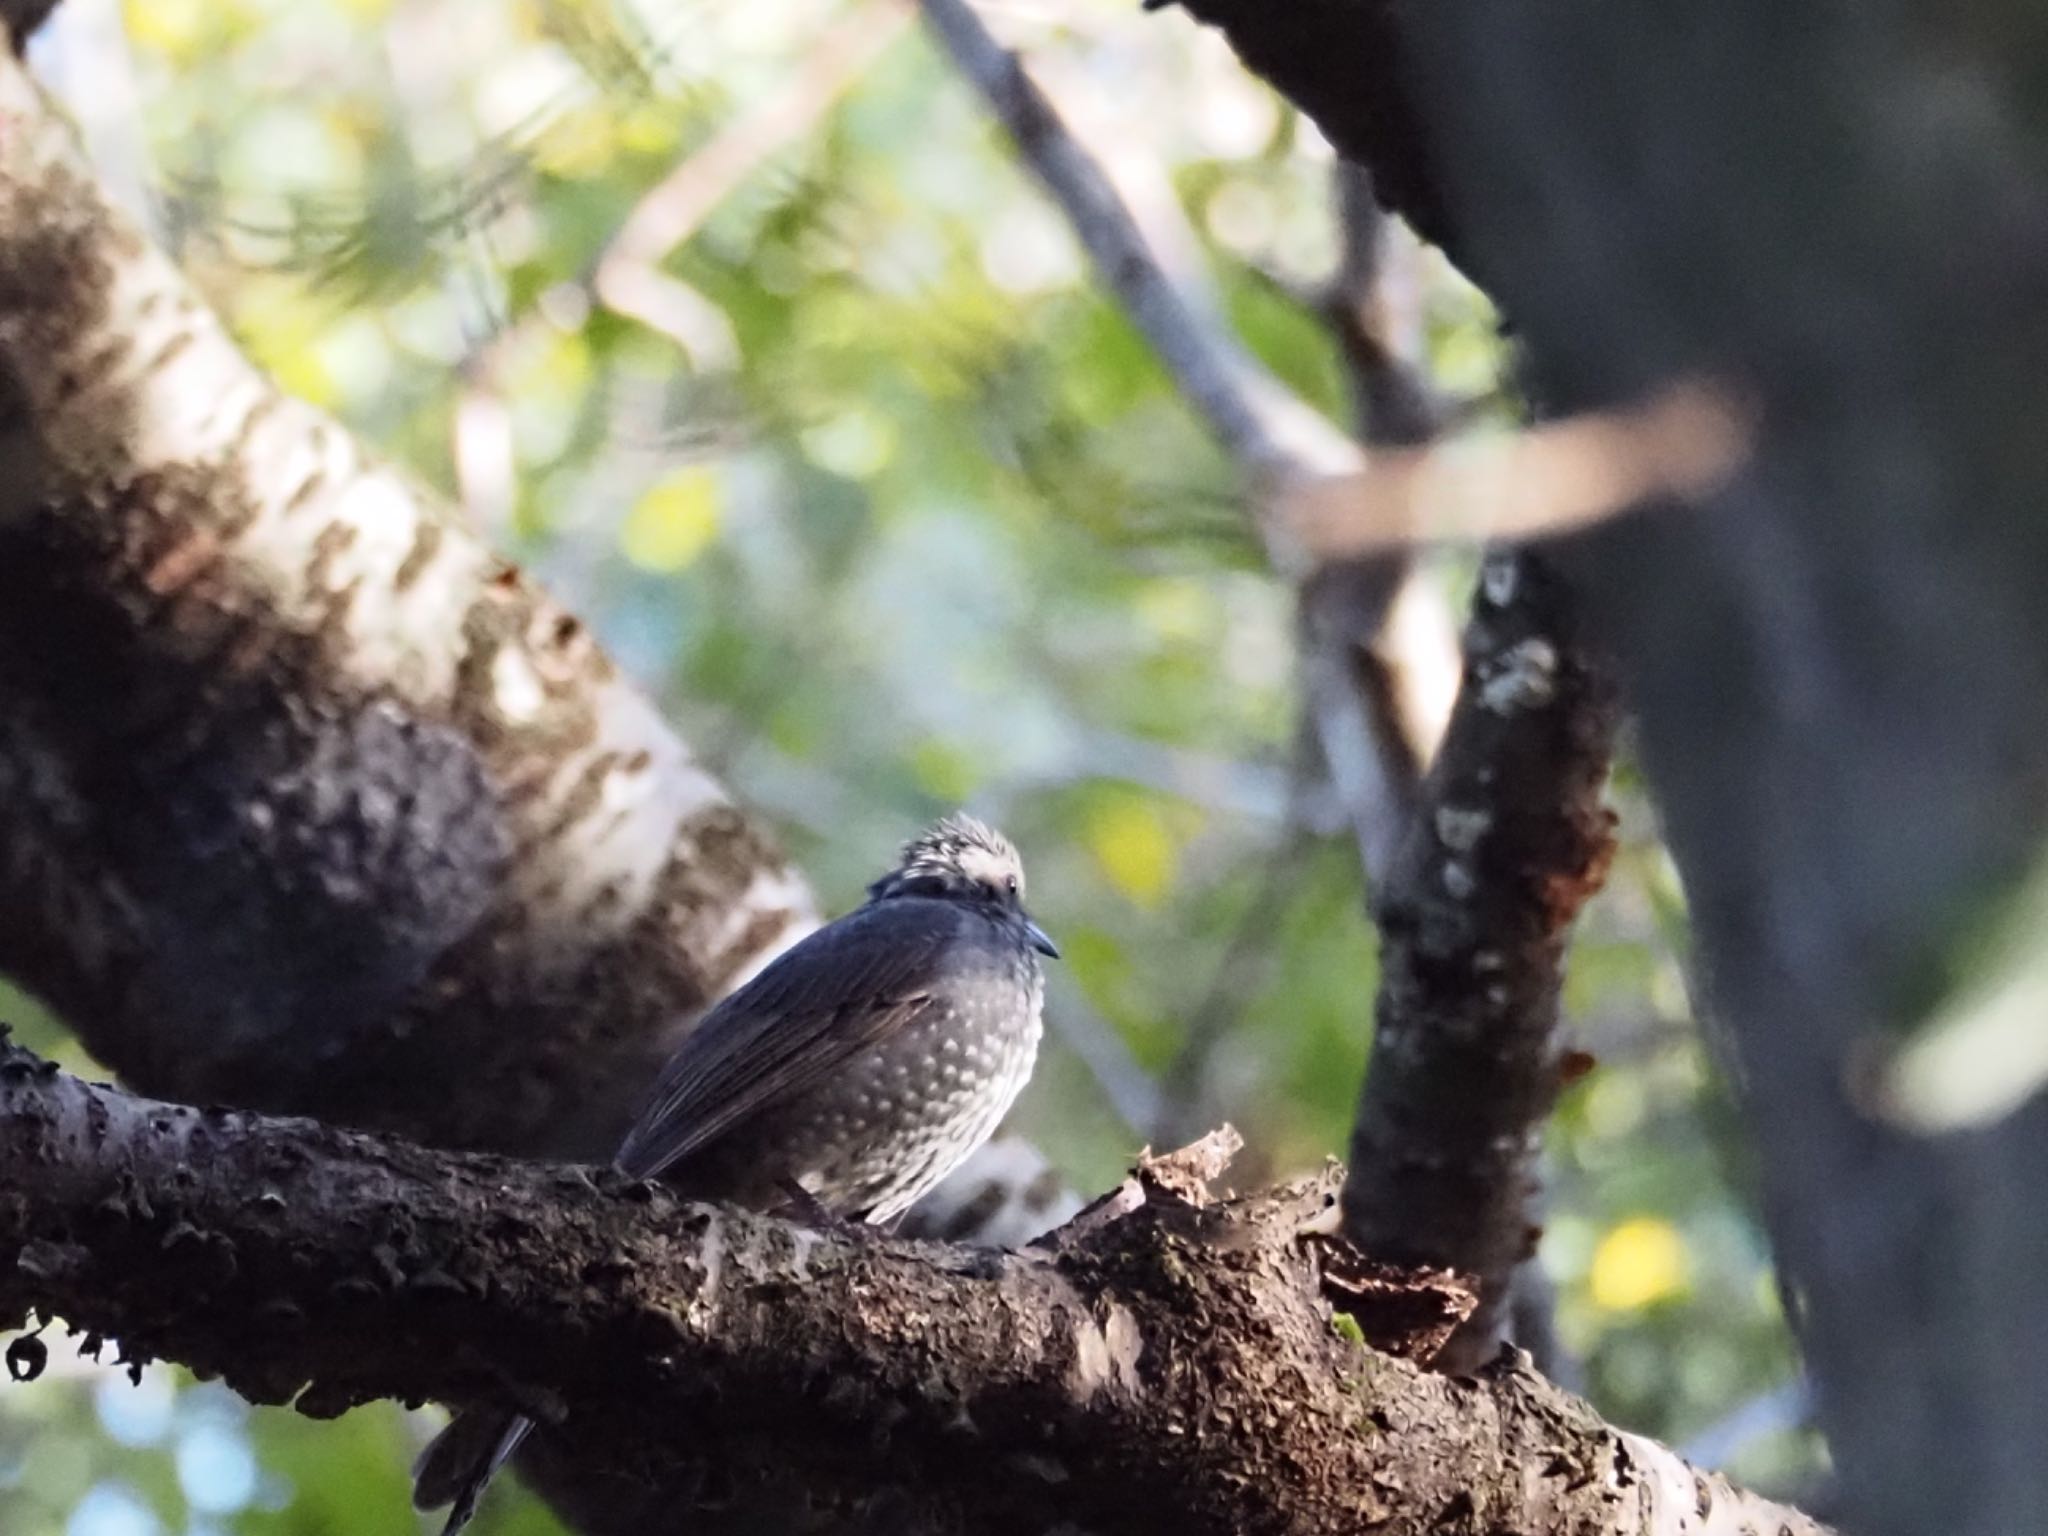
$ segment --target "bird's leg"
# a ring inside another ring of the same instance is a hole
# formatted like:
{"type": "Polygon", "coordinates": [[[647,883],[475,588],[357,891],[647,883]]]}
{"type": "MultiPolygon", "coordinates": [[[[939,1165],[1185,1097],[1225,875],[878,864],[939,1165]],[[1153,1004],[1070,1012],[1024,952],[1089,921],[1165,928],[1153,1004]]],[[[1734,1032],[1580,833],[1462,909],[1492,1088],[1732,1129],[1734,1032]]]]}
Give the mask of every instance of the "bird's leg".
{"type": "Polygon", "coordinates": [[[845,1237],[855,1242],[864,1244],[893,1233],[901,1219],[900,1215],[880,1225],[871,1223],[858,1213],[841,1213],[824,1204],[814,1193],[792,1177],[785,1175],[775,1181],[777,1186],[789,1199],[785,1209],[797,1219],[822,1231],[845,1237]]]}
{"type": "Polygon", "coordinates": [[[788,1208],[797,1219],[824,1231],[856,1236],[870,1236],[872,1230],[864,1223],[836,1212],[819,1200],[817,1196],[792,1176],[783,1175],[774,1182],[788,1199],[788,1208]]]}

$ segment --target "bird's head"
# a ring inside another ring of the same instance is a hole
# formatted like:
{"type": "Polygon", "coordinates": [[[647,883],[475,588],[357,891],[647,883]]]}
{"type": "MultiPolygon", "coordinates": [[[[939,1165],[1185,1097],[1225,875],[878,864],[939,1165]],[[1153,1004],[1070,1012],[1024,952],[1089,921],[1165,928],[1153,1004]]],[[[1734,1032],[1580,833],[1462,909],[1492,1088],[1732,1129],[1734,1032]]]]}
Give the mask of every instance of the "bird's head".
{"type": "Polygon", "coordinates": [[[1025,878],[1019,853],[1003,834],[972,817],[956,813],[922,832],[904,845],[895,868],[868,887],[872,902],[906,896],[923,896],[965,902],[1015,917],[1035,949],[1056,958],[1059,950],[1024,910],[1025,878]]]}

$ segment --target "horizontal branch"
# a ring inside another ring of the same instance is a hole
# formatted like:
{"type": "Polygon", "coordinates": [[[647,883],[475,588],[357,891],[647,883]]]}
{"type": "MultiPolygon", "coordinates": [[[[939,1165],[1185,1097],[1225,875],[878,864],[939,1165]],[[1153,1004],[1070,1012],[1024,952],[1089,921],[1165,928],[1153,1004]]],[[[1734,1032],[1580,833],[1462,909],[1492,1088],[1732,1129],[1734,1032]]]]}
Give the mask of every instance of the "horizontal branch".
{"type": "Polygon", "coordinates": [[[323,1416],[375,1398],[511,1401],[542,1418],[565,1459],[662,1499],[711,1500],[704,1469],[720,1468],[719,1502],[745,1480],[800,1477],[809,1497],[859,1512],[889,1507],[894,1528],[1037,1532],[1062,1522],[1098,1532],[1241,1531],[1433,1533],[1735,1532],[1738,1515],[1803,1534],[1817,1526],[1688,1469],[1669,1452],[1616,1432],[1525,1368],[1505,1360],[1473,1380],[1442,1377],[1356,1343],[1334,1328],[1320,1282],[1331,1178],[1205,1207],[1153,1180],[1139,1208],[1042,1250],[1013,1254],[807,1229],[763,1216],[692,1204],[607,1173],[429,1151],[388,1137],[238,1112],[181,1108],[86,1084],[18,1049],[0,1047],[0,1322],[19,1324],[32,1309],[223,1378],[247,1396],[323,1416]]]}

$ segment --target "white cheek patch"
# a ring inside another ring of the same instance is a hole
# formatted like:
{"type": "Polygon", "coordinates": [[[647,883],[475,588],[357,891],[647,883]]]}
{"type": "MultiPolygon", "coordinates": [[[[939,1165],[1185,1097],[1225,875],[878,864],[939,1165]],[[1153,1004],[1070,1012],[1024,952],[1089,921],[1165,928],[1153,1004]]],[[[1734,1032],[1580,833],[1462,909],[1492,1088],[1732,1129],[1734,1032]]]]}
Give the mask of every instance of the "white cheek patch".
{"type": "Polygon", "coordinates": [[[958,861],[960,870],[969,880],[982,883],[999,892],[1005,890],[1010,879],[1017,878],[1021,890],[1021,874],[1014,861],[992,850],[970,846],[961,850],[958,861]]]}

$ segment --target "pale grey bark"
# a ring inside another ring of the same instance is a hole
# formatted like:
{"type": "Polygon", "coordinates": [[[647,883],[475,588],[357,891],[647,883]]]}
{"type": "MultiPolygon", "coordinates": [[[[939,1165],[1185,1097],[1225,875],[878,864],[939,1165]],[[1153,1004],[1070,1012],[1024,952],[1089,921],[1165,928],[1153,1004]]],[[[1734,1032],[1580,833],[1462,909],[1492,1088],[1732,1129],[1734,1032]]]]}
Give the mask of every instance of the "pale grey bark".
{"type": "Polygon", "coordinates": [[[653,1066],[702,1007],[816,920],[806,886],[577,622],[482,545],[451,510],[315,410],[282,395],[250,365],[175,270],[101,198],[64,128],[20,68],[0,64],[0,809],[0,967],[44,994],[129,1081],[185,1100],[248,1103],[388,1128],[444,1144],[603,1157],[653,1066]]]}

